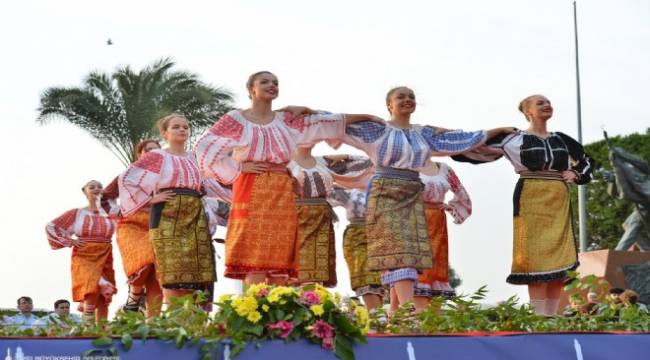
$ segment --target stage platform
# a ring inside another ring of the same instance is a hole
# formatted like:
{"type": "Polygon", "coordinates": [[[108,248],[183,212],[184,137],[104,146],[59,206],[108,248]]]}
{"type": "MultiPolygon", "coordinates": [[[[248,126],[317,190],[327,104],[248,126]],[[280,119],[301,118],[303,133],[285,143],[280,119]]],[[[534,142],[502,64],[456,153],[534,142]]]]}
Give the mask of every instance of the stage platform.
{"type": "MultiPolygon", "coordinates": [[[[555,333],[547,334],[486,334],[443,336],[370,336],[367,344],[356,346],[355,352],[357,360],[397,359],[412,360],[434,359],[453,360],[520,360],[569,360],[650,359],[650,333],[555,333]]],[[[129,351],[124,350],[118,340],[114,340],[114,353],[103,347],[84,358],[84,353],[95,348],[92,344],[92,339],[66,338],[0,338],[0,359],[11,360],[158,360],[200,359],[199,346],[177,349],[173,344],[151,339],[143,343],[137,339],[129,351]]],[[[253,343],[234,359],[241,360],[260,359],[271,360],[301,359],[318,360],[335,360],[334,354],[306,341],[287,343],[280,341],[262,342],[257,348],[253,343]]],[[[219,360],[229,360],[228,349],[224,346],[219,349],[219,360]]]]}

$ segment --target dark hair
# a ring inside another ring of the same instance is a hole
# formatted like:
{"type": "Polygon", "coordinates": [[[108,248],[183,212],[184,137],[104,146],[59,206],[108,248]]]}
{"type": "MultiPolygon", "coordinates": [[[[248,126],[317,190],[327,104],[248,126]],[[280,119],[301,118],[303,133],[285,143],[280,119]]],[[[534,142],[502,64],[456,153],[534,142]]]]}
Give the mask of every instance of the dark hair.
{"type": "Polygon", "coordinates": [[[638,295],[634,290],[628,289],[627,289],[620,295],[622,303],[626,303],[632,305],[637,304],[638,300],[638,295]]]}
{"type": "Polygon", "coordinates": [[[101,185],[101,182],[100,182],[96,180],[90,180],[82,186],[81,191],[84,192],[85,192],[85,188],[92,182],[96,182],[101,185]]]}
{"type": "Polygon", "coordinates": [[[54,305],[54,309],[57,309],[60,304],[67,303],[69,306],[70,304],[70,302],[69,301],[64,299],[60,299],[60,300],[55,301],[54,305]]]}
{"type": "Polygon", "coordinates": [[[609,294],[614,294],[618,295],[622,294],[625,290],[622,288],[614,287],[609,290],[609,294]]]}
{"type": "Polygon", "coordinates": [[[17,306],[19,306],[21,301],[21,300],[25,300],[30,303],[33,303],[33,299],[32,301],[31,297],[26,296],[22,296],[18,298],[17,302],[17,306]]]}
{"type": "Polygon", "coordinates": [[[158,140],[152,139],[143,139],[145,140],[141,140],[136,146],[136,156],[140,154],[148,144],[153,143],[158,144],[156,145],[160,148],[161,146],[158,140]]]}

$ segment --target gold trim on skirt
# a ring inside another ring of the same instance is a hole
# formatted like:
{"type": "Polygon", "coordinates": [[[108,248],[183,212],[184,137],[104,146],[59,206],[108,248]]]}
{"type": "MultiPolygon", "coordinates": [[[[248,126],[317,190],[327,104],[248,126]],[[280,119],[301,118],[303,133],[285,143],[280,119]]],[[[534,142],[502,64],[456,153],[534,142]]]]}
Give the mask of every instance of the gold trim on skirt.
{"type": "Polygon", "coordinates": [[[216,281],[216,276],[214,252],[209,232],[207,218],[205,214],[201,198],[197,196],[177,193],[172,200],[152,206],[150,225],[150,235],[155,255],[157,276],[162,287],[173,289],[206,289],[216,281]]]}
{"type": "Polygon", "coordinates": [[[367,266],[368,254],[368,243],[366,235],[366,224],[350,223],[345,229],[343,237],[343,247],[344,257],[349,270],[351,289],[356,290],[366,286],[370,286],[381,287],[380,273],[375,271],[369,271],[367,266]]]}
{"type": "Polygon", "coordinates": [[[520,179],[516,186],[513,201],[514,208],[513,255],[512,271],[506,281],[513,284],[526,284],[551,281],[564,279],[567,275],[567,271],[575,269],[578,265],[577,250],[572,224],[569,188],[564,181],[556,180],[526,178],[520,179]]]}
{"type": "Polygon", "coordinates": [[[336,268],[335,237],[333,226],[333,212],[330,205],[324,200],[323,203],[303,204],[298,203],[297,208],[298,230],[298,240],[300,245],[298,275],[298,281],[302,283],[309,282],[317,282],[329,287],[333,287],[337,285],[336,268]]]}
{"type": "Polygon", "coordinates": [[[423,186],[419,180],[411,180],[377,176],[371,181],[368,199],[367,220],[368,252],[368,270],[379,271],[406,268],[426,269],[433,267],[431,247],[427,231],[427,223],[425,218],[422,191],[423,186]]]}
{"type": "Polygon", "coordinates": [[[297,219],[296,211],[295,195],[292,189],[292,181],[285,168],[283,172],[266,172],[261,174],[247,173],[240,174],[234,183],[231,210],[228,222],[225,244],[226,248],[226,265],[225,276],[230,278],[244,279],[248,273],[263,272],[269,275],[286,275],[296,278],[298,263],[297,219]]]}

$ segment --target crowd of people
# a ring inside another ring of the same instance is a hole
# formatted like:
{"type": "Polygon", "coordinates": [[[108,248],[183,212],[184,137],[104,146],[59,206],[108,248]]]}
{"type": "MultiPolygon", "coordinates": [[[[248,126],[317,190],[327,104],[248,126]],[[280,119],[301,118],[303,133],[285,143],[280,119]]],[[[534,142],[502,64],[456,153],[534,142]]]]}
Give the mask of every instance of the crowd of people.
{"type": "Polygon", "coordinates": [[[595,292],[588,292],[584,298],[579,294],[569,297],[569,304],[563,312],[563,316],[572,317],[580,314],[597,315],[609,308],[615,308],[618,312],[621,308],[630,307],[634,307],[643,312],[648,313],[648,309],[646,305],[639,302],[639,295],[634,290],[615,287],[609,289],[606,297],[602,298],[595,292]]]}
{"type": "Polygon", "coordinates": [[[53,311],[44,316],[39,317],[33,313],[33,300],[27,296],[21,296],[17,301],[17,305],[18,313],[12,316],[4,316],[0,321],[3,326],[14,326],[22,330],[24,330],[35,327],[46,327],[52,324],[56,324],[64,327],[70,324],[79,323],[81,319],[75,314],[70,314],[70,301],[63,299],[58,300],[54,302],[53,311]]]}
{"type": "Polygon", "coordinates": [[[213,236],[217,226],[226,226],[224,277],[242,280],[247,285],[259,283],[302,285],[316,283],[331,287],[337,284],[333,223],[337,221],[331,206],[345,207],[349,223],[343,238],[344,255],[353,289],[369,309],[380,306],[387,295],[393,307],[412,302],[416,313],[423,310],[433,296],[450,296],[448,262],[447,213],[459,225],[471,214],[471,200],[451,166],[432,160],[432,156],[453,156],[455,160],[481,163],[494,161],[505,155],[521,178],[515,188],[514,215],[514,250],[512,270],[507,282],[528,285],[532,306],[541,314],[557,313],[562,281],[577,264],[577,253],[571,219],[568,183],[585,184],[591,180],[591,161],[579,143],[567,135],[546,128],[553,111],[550,101],[540,94],[527,97],[518,106],[530,125],[523,131],[510,126],[472,132],[411,123],[416,106],[415,93],[407,86],[390,89],[385,99],[390,121],[368,114],[337,114],[295,105],[274,111],[272,104],[279,94],[278,77],[264,70],[250,76],[246,85],[252,105],[244,110],[232,110],[212,125],[189,150],[190,123],[183,114],[172,114],[157,121],[161,137],[167,145],[163,150],[157,140],[146,139],[137,146],[138,159],[104,189],[100,182],[92,179],[81,188],[88,203],[83,207],[69,210],[46,225],[47,238],[52,249],[72,248],[72,300],[80,303],[85,321],[106,320],[107,307],[116,291],[111,240],[115,232],[130,290],[123,310],[136,312],[145,301],[148,316],[153,316],[172,298],[202,291],[211,296],[217,281],[213,236]],[[337,154],[315,157],[310,150],[321,140],[335,149],[345,143],[364,152],[365,156],[337,154]]]}

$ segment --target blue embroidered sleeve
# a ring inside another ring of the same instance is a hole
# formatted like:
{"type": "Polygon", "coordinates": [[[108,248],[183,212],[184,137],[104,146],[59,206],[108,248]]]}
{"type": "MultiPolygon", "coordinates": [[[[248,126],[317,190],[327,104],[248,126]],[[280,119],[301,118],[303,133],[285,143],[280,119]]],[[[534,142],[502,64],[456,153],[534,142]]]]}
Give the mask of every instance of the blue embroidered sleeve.
{"type": "Polygon", "coordinates": [[[363,121],[351,124],[346,127],[346,134],[357,138],[361,140],[366,143],[373,143],[379,139],[383,135],[386,130],[386,126],[375,122],[367,121],[363,121]]]}
{"type": "Polygon", "coordinates": [[[482,144],[486,138],[486,131],[480,131],[468,132],[460,130],[454,130],[438,133],[434,127],[427,126],[422,128],[422,132],[421,133],[431,150],[434,154],[451,155],[469,151],[482,144]]]}

